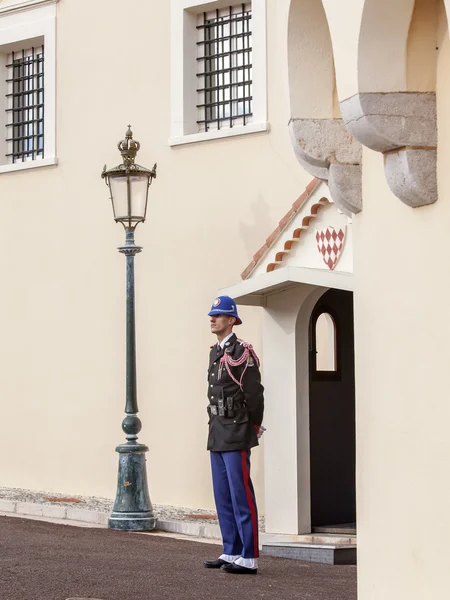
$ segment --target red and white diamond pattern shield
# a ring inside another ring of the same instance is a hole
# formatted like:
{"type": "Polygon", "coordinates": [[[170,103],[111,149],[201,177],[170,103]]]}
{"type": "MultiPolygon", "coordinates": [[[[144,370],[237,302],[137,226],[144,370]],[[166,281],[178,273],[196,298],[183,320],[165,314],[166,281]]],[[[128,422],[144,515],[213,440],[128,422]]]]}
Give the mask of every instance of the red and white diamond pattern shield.
{"type": "Polygon", "coordinates": [[[325,263],[331,271],[336,267],[336,266],[340,258],[344,245],[346,230],[345,226],[342,228],[336,229],[333,227],[327,227],[326,229],[320,230],[316,229],[316,240],[318,249],[325,263]]]}

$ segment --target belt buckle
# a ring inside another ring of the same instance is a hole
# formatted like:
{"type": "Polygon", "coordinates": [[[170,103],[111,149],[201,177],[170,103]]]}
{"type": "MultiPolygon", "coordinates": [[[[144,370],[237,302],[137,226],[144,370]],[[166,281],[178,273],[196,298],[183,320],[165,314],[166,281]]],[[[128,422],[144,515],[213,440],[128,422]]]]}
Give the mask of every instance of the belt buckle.
{"type": "Polygon", "coordinates": [[[218,407],[214,405],[212,405],[210,406],[211,414],[216,415],[218,414],[218,407]]]}

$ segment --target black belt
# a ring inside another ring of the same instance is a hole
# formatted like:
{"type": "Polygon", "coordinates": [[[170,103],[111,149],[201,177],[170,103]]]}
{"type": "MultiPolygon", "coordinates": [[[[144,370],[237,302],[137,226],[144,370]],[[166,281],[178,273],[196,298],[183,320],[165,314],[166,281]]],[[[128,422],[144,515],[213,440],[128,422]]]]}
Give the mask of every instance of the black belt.
{"type": "MultiPolygon", "coordinates": [[[[208,407],[212,415],[218,415],[219,413],[218,407],[217,405],[209,404],[208,407]]],[[[233,406],[234,410],[238,410],[244,408],[246,405],[246,403],[242,403],[240,402],[236,404],[233,406]]]]}

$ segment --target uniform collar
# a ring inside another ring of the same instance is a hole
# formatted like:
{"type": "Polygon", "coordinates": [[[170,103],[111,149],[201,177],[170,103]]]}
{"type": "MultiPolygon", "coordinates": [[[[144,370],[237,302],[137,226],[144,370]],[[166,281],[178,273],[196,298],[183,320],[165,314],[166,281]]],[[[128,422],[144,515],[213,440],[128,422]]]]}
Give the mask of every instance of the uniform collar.
{"type": "Polygon", "coordinates": [[[229,346],[235,341],[236,337],[236,336],[233,332],[231,333],[219,343],[217,344],[222,350],[227,346],[229,346]]]}

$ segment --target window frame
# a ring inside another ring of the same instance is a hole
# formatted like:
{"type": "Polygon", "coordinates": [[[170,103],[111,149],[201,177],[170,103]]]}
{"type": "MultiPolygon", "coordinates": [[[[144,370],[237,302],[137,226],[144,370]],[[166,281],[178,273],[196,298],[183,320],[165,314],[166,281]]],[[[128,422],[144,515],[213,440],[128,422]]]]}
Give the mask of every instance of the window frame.
{"type": "Polygon", "coordinates": [[[23,3],[5,8],[3,12],[0,8],[0,95],[2,102],[0,113],[0,129],[3,133],[0,139],[0,174],[57,164],[56,151],[56,4],[58,0],[35,2],[26,7],[23,3]],[[44,158],[38,158],[23,162],[9,163],[6,156],[7,148],[5,129],[6,115],[5,111],[6,77],[6,60],[11,52],[41,44],[45,46],[44,60],[44,119],[45,127],[44,150],[44,158]]]}
{"type": "Polygon", "coordinates": [[[240,4],[232,0],[215,0],[211,2],[196,2],[192,0],[171,0],[171,61],[170,72],[171,92],[169,145],[174,146],[268,131],[269,127],[267,120],[267,70],[266,27],[266,0],[252,0],[252,96],[252,121],[245,125],[238,125],[217,130],[213,129],[200,133],[197,122],[197,42],[198,38],[197,25],[198,14],[240,4]]]}

